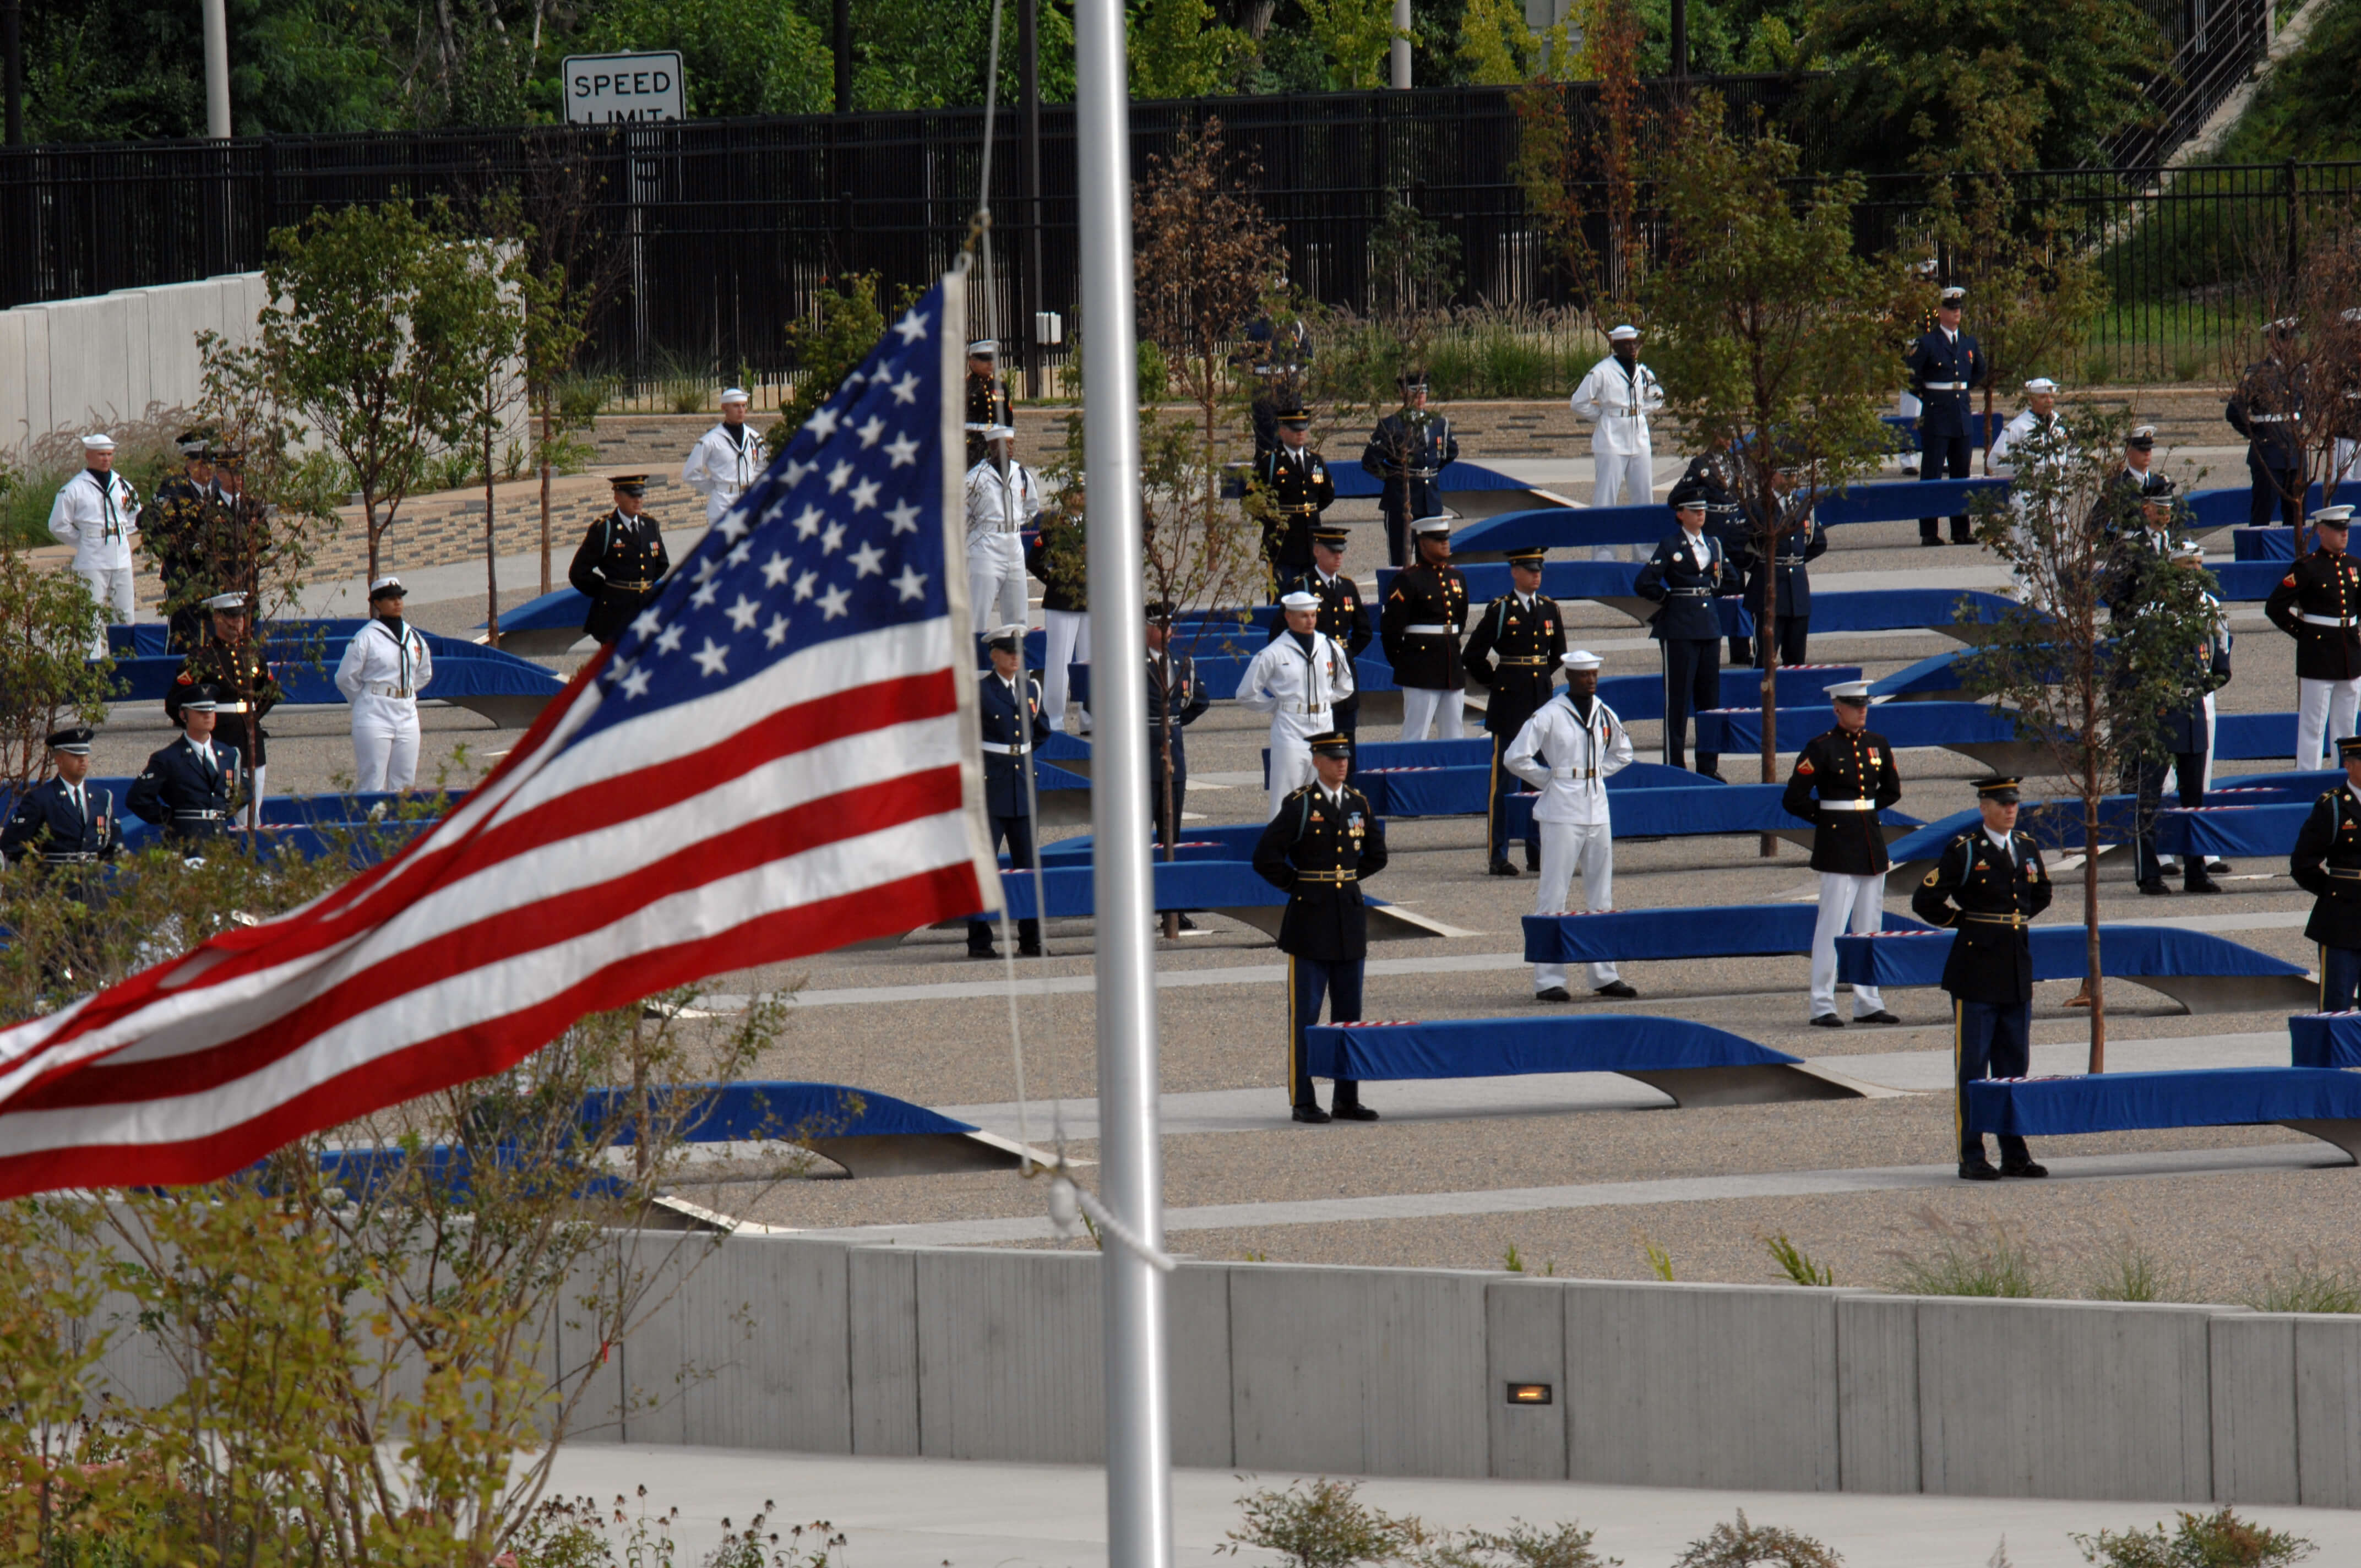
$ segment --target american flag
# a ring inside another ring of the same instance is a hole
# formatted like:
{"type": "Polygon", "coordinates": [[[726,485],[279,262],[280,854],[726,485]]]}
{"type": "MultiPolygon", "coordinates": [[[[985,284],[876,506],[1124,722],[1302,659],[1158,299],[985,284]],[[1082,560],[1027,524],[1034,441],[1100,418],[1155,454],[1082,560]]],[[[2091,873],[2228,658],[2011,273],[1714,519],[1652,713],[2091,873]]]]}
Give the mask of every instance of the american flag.
{"type": "Polygon", "coordinates": [[[255,927],[237,929],[49,1016],[0,1032],[0,1197],[80,1186],[192,1183],[226,1175],[293,1138],[521,1061],[581,1015],[725,970],[787,959],[999,905],[997,865],[983,833],[961,501],[963,298],[951,279],[908,310],[617,641],[560,695],[503,764],[409,850],[308,905],[255,927]]]}

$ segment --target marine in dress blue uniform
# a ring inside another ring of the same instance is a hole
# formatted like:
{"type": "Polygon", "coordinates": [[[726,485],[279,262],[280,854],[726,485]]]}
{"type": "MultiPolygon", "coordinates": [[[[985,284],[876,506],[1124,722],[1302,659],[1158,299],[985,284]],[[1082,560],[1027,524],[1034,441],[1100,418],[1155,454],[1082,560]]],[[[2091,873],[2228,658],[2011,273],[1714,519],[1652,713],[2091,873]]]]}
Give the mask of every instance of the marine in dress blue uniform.
{"type": "MultiPolygon", "coordinates": [[[[1913,393],[1920,402],[1921,481],[1970,477],[1971,470],[1971,393],[1982,385],[1990,369],[1974,337],[1960,329],[1965,290],[1954,287],[1942,291],[1938,310],[1938,325],[1916,340],[1905,361],[1913,393]]],[[[1950,518],[1950,542],[1962,544],[1972,543],[1971,516],[1961,511],[1950,518]]],[[[1919,519],[1922,544],[1941,544],[1938,518],[1919,519]]]]}
{"type": "Polygon", "coordinates": [[[1438,477],[1442,469],[1459,457],[1458,444],[1446,418],[1426,410],[1427,380],[1424,371],[1407,371],[1398,379],[1404,398],[1404,408],[1378,422],[1360,459],[1364,471],[1384,481],[1379,508],[1386,525],[1389,562],[1398,567],[1414,565],[1411,537],[1413,521],[1443,513],[1438,477]]]}
{"type": "Polygon", "coordinates": [[[5,827],[0,827],[0,852],[11,864],[31,860],[48,866],[90,865],[115,857],[122,845],[119,817],[111,792],[86,782],[93,729],[74,726],[50,733],[46,740],[58,774],[23,793],[5,827]]]}
{"type": "MultiPolygon", "coordinates": [[[[1027,774],[1032,753],[1051,733],[1039,686],[1022,667],[1023,626],[997,628],[986,640],[994,668],[980,681],[979,718],[983,755],[984,806],[994,850],[1005,843],[1012,870],[1030,870],[1035,864],[1035,843],[1027,774]]],[[[968,923],[967,948],[971,958],[996,958],[991,922],[976,918],[968,923]]],[[[1039,919],[1027,917],[1016,922],[1019,956],[1041,956],[1039,919]]]]}
{"type": "Polygon", "coordinates": [[[2047,1176],[2046,1168],[2033,1161],[2022,1136],[1999,1135],[2002,1163],[1996,1170],[1985,1157],[1982,1135],[1968,1132],[1965,1086],[1980,1078],[2022,1078],[2028,1071],[2032,963],[2028,926],[2049,904],[2054,894],[2037,847],[2030,836],[2015,830],[2019,780],[1995,776],[1975,782],[1983,824],[1954,839],[1912,896],[1913,913],[1927,923],[1957,931],[1940,983],[1954,1000],[1955,1117],[1962,1179],[2047,1176]]]}
{"type": "MultiPolygon", "coordinates": [[[[1509,857],[1505,828],[1506,800],[1522,783],[1505,765],[1505,755],[1528,720],[1552,698],[1554,675],[1567,651],[1562,613],[1555,601],[1540,592],[1545,552],[1533,548],[1510,553],[1513,591],[1492,601],[1476,620],[1462,655],[1468,679],[1489,689],[1484,726],[1492,740],[1492,761],[1488,791],[1487,839],[1489,875],[1517,875],[1509,857]]],[[[1541,863],[1540,825],[1529,817],[1524,839],[1525,869],[1538,872],[1541,863]]]]}
{"type": "Polygon", "coordinates": [[[2290,856],[2290,875],[2316,900],[2304,934],[2320,946],[2320,1012],[2352,1010],[2361,983],[2361,736],[2340,738],[2337,746],[2346,782],[2319,796],[2298,836],[2290,856]]]}
{"type": "MultiPolygon", "coordinates": [[[[1650,636],[1660,643],[1664,672],[1664,763],[1683,768],[1690,715],[1719,707],[1720,622],[1713,600],[1733,578],[1721,543],[1704,531],[1706,502],[1701,488],[1686,486],[1675,489],[1669,502],[1682,525],[1664,538],[1635,580],[1635,593],[1661,607],[1650,621],[1650,636]]],[[[1696,771],[1718,777],[1719,753],[1698,750],[1696,771]]]]}
{"type": "Polygon", "coordinates": [[[244,758],[238,748],[216,733],[215,723],[220,715],[242,711],[215,686],[203,683],[180,697],[183,736],[151,756],[129,793],[125,807],[132,814],[158,827],[166,838],[189,853],[201,853],[207,843],[225,833],[245,794],[244,758]]]}
{"type": "Polygon", "coordinates": [[[1290,894],[1277,945],[1289,956],[1289,1036],[1290,1092],[1294,1121],[1317,1124],[1334,1119],[1375,1121],[1378,1113],[1359,1104],[1356,1080],[1336,1079],[1329,1112],[1318,1107],[1308,1069],[1304,1030],[1318,1022],[1324,999],[1331,1024],[1359,1020],[1367,946],[1367,914],[1359,883],[1384,869],[1388,856],[1382,826],[1365,797],[1344,780],[1351,745],[1334,731],[1310,739],[1317,777],[1285,798],[1257,843],[1251,861],[1257,874],[1290,894]]]}
{"type": "MultiPolygon", "coordinates": [[[[1357,657],[1373,641],[1376,633],[1356,580],[1342,572],[1350,536],[1347,528],[1323,526],[1312,531],[1312,567],[1279,585],[1281,597],[1293,592],[1311,592],[1322,601],[1315,619],[1315,630],[1343,645],[1349,659],[1357,657]]],[[[1331,704],[1334,729],[1356,743],[1350,779],[1357,773],[1356,729],[1359,696],[1357,689],[1352,696],[1331,704]]],[[[1286,627],[1283,616],[1273,619],[1268,640],[1275,640],[1286,627]]]]}

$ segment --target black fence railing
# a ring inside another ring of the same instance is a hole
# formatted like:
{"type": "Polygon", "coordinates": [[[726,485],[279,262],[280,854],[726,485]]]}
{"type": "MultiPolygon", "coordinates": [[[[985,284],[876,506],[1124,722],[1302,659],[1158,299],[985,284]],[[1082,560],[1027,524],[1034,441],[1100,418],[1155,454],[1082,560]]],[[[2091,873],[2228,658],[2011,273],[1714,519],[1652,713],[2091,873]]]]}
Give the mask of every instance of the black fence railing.
{"type": "Polygon", "coordinates": [[[2171,54],[2165,71],[2143,86],[2155,113],[2147,122],[2116,134],[2106,145],[2109,164],[2117,169],[2134,169],[2162,162],[2194,135],[2268,50],[2273,0],[2148,0],[2147,8],[2171,54]]]}
{"type": "MultiPolygon", "coordinates": [[[[670,371],[775,374],[787,368],[787,325],[810,319],[822,280],[849,271],[876,272],[886,288],[927,283],[950,263],[967,231],[981,167],[981,112],[961,111],[571,129],[547,128],[0,149],[0,305],[83,296],[260,267],[272,229],[353,203],[445,199],[463,209],[502,192],[575,203],[620,280],[587,358],[642,381],[670,371]]],[[[1529,223],[1516,164],[1521,127],[1513,89],[1456,88],[1137,104],[1132,114],[1137,175],[1206,117],[1220,117],[1232,151],[1259,167],[1260,202],[1283,231],[1294,282],[1324,302],[1364,306],[1372,289],[1371,242],[1399,196],[1459,242],[1466,302],[1557,304],[1566,288],[1529,223]]],[[[2247,347],[2293,236],[2331,214],[2349,212],[2361,190],[2361,163],[2040,171],[2018,176],[2029,209],[2054,213],[2109,277],[2114,300],[2091,325],[2089,358],[2069,373],[2172,378],[2209,376],[2247,347]]],[[[1079,292],[1072,115],[1044,109],[1039,197],[1024,192],[1017,115],[1003,115],[994,159],[994,265],[976,273],[975,321],[1024,345],[1036,308],[1071,313],[1079,292]]],[[[1924,209],[1925,181],[1912,175],[1872,177],[1857,230],[1865,249],[1905,243],[1924,209]]],[[[1794,84],[1776,77],[1712,79],[1738,121],[1781,109],[1794,84]]],[[[1593,95],[1569,89],[1577,119],[1596,113],[1593,95]]]]}

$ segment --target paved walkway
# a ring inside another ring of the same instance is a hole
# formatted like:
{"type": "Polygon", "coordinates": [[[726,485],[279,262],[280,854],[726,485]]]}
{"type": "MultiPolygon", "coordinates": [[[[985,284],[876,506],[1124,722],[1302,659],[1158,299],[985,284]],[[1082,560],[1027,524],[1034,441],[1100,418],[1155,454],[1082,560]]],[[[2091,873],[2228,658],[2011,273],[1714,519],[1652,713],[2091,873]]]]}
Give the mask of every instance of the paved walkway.
{"type": "MultiPolygon", "coordinates": [[[[836,1561],[845,1568],[1099,1568],[1107,1563],[1104,1473],[1094,1466],[813,1456],[735,1451],[575,1443],[557,1455],[555,1490],[604,1500],[644,1493],[653,1512],[678,1507],[675,1563],[695,1563],[719,1540],[723,1517],[741,1524],[770,1500],[774,1524],[827,1519],[848,1538],[836,1561]]],[[[2003,1540],[2014,1568],[2078,1568],[2084,1561],[2070,1533],[2147,1527],[2172,1519],[2167,1504],[1683,1490],[1566,1483],[1375,1479],[1361,1484],[1359,1500],[1391,1514],[1414,1514],[1431,1526],[1457,1530],[1576,1521],[1597,1532],[1593,1550],[1631,1568],[1664,1568],[1690,1543],[1742,1508],[1751,1522],[1806,1530],[1839,1552],[1848,1568],[1987,1568],[2003,1540]]],[[[1239,1522],[1238,1498],[1293,1476],[1181,1469],[1171,1477],[1176,1563],[1206,1565],[1239,1522]]],[[[2257,1508],[2240,1514],[2313,1541],[2322,1565],[2361,1562],[2361,1514],[2313,1508],[2257,1508]]],[[[1276,1554],[1249,1550],[1239,1560],[1254,1568],[1281,1563],[1276,1554]]]]}

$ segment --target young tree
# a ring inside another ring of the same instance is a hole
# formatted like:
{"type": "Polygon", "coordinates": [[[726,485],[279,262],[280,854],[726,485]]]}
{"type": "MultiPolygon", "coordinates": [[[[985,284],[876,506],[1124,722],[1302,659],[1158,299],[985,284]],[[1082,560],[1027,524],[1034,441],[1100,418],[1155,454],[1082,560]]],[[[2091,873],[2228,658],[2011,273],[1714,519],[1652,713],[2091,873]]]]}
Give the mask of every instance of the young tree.
{"type": "Polygon", "coordinates": [[[788,328],[788,345],[797,373],[792,392],[783,400],[781,429],[793,431],[839,389],[846,375],[862,362],[885,329],[885,319],[877,299],[878,277],[873,273],[846,275],[819,291],[817,323],[797,323],[788,328]]]}
{"type": "MultiPolygon", "coordinates": [[[[2269,334],[2267,352],[2277,366],[2276,375],[2258,366],[2247,367],[2236,391],[2240,400],[2256,399],[2253,411],[2280,411],[2286,389],[2292,389],[2300,415],[2287,425],[2300,460],[2293,471],[2268,470],[2290,515],[2302,515],[2311,485],[2328,490],[2340,481],[2361,479],[2361,463],[2354,444],[2361,439],[2361,227],[2350,214],[2340,214],[2291,237],[2283,231],[2257,240],[2257,265],[2266,321],[2293,320],[2293,331],[2269,334]]],[[[2305,553],[2299,536],[2296,554],[2305,553]]]]}
{"type": "Polygon", "coordinates": [[[89,630],[98,609],[83,579],[69,572],[41,569],[15,549],[0,550],[0,787],[24,785],[42,778],[48,764],[46,736],[71,721],[94,724],[104,719],[112,661],[87,662],[89,630]]]}
{"type": "Polygon", "coordinates": [[[1132,10],[1127,48],[1132,97],[1145,99],[1170,99],[1206,96],[1225,85],[1235,63],[1253,50],[1253,38],[1237,28],[1220,24],[1215,9],[1204,0],[1144,0],[1132,10]]]}
{"type": "Polygon", "coordinates": [[[434,452],[462,433],[476,389],[466,349],[475,302],[474,259],[467,247],[454,242],[443,224],[423,222],[404,203],[316,214],[301,227],[274,231],[265,280],[271,300],[258,316],[260,360],[286,403],[300,413],[347,470],[363,505],[369,579],[379,576],[381,542],[434,452]]]}
{"type": "Polygon", "coordinates": [[[2006,499],[1978,498],[1978,539],[2013,568],[2021,597],[1957,667],[1969,690],[1995,697],[2012,712],[2020,736],[2045,754],[2080,807],[2090,1021],[2090,1072],[2104,1070],[2105,1024],[2097,889],[2102,802],[2130,773],[2162,751],[2166,717],[2202,696],[2199,652],[2213,632],[2216,609],[2204,598],[2213,580],[2202,571],[2162,567],[2120,543],[2122,534],[2137,532],[2136,504],[2109,484],[2132,421],[2126,413],[2078,410],[2013,454],[2016,473],[2006,499]]]}
{"type": "MultiPolygon", "coordinates": [[[[1670,250],[1646,293],[1649,317],[1658,334],[1651,353],[1667,392],[1667,406],[1697,443],[1720,442],[1749,456],[1742,511],[1755,553],[1768,561],[1820,498],[1872,469],[1883,438],[1880,407],[1897,373],[1888,327],[1903,282],[1896,264],[1856,254],[1851,220],[1862,189],[1857,177],[1818,181],[1799,196],[1794,187],[1800,155],[1796,147],[1770,133],[1741,143],[1727,133],[1719,104],[1708,94],[1681,125],[1657,170],[1656,190],[1668,231],[1670,250]],[[1784,472],[1793,493],[1783,494],[1775,480],[1784,472]]],[[[1762,651],[1762,778],[1776,783],[1776,572],[1765,571],[1762,602],[1753,608],[1762,651]]]]}
{"type": "Polygon", "coordinates": [[[531,280],[522,253],[513,245],[476,244],[469,247],[474,260],[455,304],[457,370],[463,371],[469,389],[460,415],[470,446],[479,448],[484,494],[489,644],[498,648],[500,638],[500,595],[498,574],[497,442],[508,427],[510,416],[530,399],[522,357],[529,339],[528,287],[531,280]]]}
{"type": "Polygon", "coordinates": [[[1550,35],[1547,53],[1554,73],[1532,80],[1513,98],[1521,130],[1514,171],[1533,225],[1577,304],[1587,312],[1600,334],[1632,316],[1648,257],[1638,209],[1638,164],[1661,126],[1639,101],[1638,56],[1643,31],[1631,0],[1600,0],[1578,56],[1558,27],[1550,35]],[[1586,65],[1600,82],[1598,118],[1578,117],[1563,81],[1586,65]],[[1603,244],[1593,241],[1594,228],[1603,230],[1603,244]]]}

